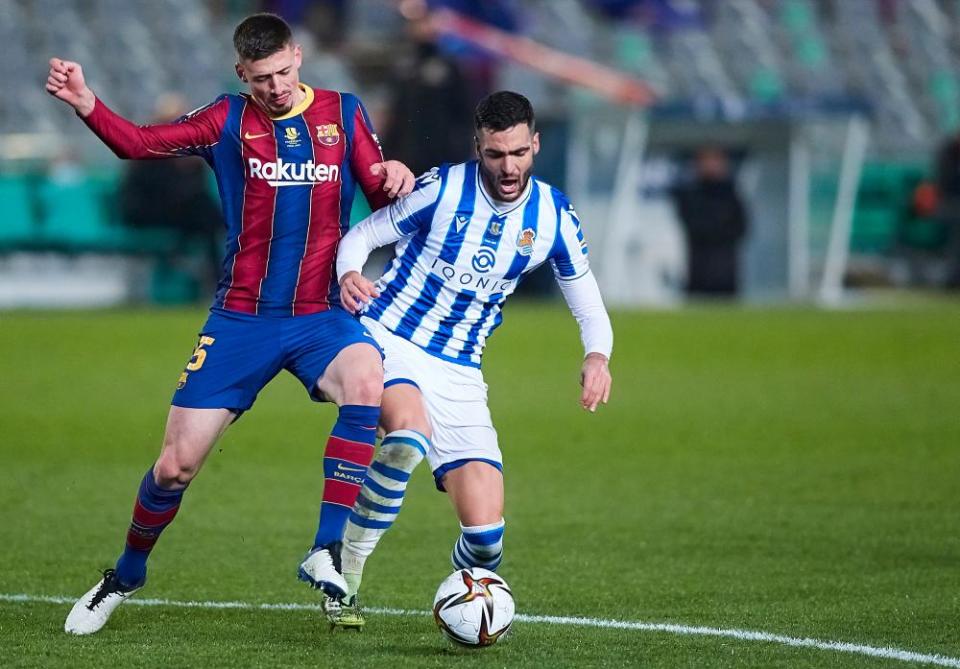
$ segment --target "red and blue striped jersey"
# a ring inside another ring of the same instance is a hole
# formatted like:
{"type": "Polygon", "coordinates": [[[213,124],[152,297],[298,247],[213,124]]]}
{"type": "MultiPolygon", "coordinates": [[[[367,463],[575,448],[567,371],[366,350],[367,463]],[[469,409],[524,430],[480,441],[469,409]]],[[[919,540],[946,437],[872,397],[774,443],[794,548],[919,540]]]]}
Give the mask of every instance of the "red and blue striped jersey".
{"type": "Polygon", "coordinates": [[[334,266],[339,239],[348,229],[352,202],[358,184],[374,210],[386,205],[389,199],[381,189],[382,177],[370,174],[370,166],[384,159],[367,115],[357,96],[300,85],[307,98],[283,117],[272,118],[247,95],[226,95],[170,124],[138,126],[114,113],[99,100],[85,122],[119,158],[141,159],[201,155],[215,171],[227,232],[224,264],[213,306],[243,313],[274,316],[301,315],[323,311],[340,302],[334,266]]]}

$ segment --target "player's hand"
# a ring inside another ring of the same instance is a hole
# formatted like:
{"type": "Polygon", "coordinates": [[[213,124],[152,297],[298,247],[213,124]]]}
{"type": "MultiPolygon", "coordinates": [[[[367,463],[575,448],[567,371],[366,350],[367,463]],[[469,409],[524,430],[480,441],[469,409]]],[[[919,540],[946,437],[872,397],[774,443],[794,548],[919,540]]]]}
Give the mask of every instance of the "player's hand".
{"type": "Polygon", "coordinates": [[[51,58],[49,62],[50,68],[45,88],[47,92],[72,106],[83,117],[88,116],[93,110],[95,103],[94,93],[86,85],[81,66],[77,63],[56,58],[51,58]]]}
{"type": "Polygon", "coordinates": [[[608,368],[608,359],[600,353],[593,352],[588,354],[583,361],[581,376],[582,391],[580,401],[582,407],[594,413],[600,403],[606,404],[608,402],[612,383],[612,378],[608,368]]]}
{"type": "Polygon", "coordinates": [[[359,313],[369,301],[371,299],[380,295],[373,283],[364,277],[357,271],[351,271],[344,275],[340,282],[341,290],[341,302],[344,308],[353,313],[359,313]]]}
{"type": "Polygon", "coordinates": [[[414,189],[415,177],[406,165],[399,161],[389,160],[371,165],[370,170],[373,175],[384,177],[382,188],[391,198],[408,195],[414,189]]]}

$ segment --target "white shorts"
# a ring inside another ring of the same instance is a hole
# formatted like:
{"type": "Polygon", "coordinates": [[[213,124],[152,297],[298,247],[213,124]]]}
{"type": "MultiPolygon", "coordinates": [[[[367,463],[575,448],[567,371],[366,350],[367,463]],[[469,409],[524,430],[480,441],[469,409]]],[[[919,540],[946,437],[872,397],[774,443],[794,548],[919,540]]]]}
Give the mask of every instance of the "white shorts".
{"type": "Polygon", "coordinates": [[[502,470],[502,458],[487,402],[487,388],[480,369],[448,362],[431,355],[415,344],[394,334],[378,322],[363,316],[361,321],[384,351],[384,387],[406,382],[418,387],[424,399],[432,430],[431,446],[426,455],[439,489],[443,490],[440,481],[445,473],[471,460],[481,460],[502,470]]]}

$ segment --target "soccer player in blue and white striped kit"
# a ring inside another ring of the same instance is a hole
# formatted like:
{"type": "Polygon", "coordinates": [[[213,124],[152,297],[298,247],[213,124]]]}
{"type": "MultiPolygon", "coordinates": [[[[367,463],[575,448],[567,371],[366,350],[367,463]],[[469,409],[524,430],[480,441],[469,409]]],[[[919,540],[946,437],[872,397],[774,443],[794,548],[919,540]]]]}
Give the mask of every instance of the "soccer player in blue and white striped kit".
{"type": "Polygon", "coordinates": [[[495,570],[501,562],[504,528],[502,458],[486,401],[486,388],[480,368],[483,345],[502,320],[502,306],[522,278],[544,262],[550,262],[566,302],[578,322],[586,355],[582,364],[582,406],[592,412],[608,399],[612,380],[607,367],[614,336],[589,262],[587,248],[576,212],[562,192],[532,176],[534,157],[540,148],[532,107],[525,96],[503,91],[481,100],[475,115],[477,161],[441,166],[420,177],[412,193],[359,223],[340,242],[337,265],[343,306],[363,314],[362,321],[386,353],[381,423],[385,436],[348,521],[340,557],[348,597],[327,606],[331,623],[359,628],[364,622],[356,597],[365,561],[398,514],[410,474],[425,456],[433,472],[437,487],[449,494],[462,528],[451,555],[454,568],[479,567],[495,570]],[[396,256],[376,285],[359,274],[372,250],[397,241],[396,256]]]}

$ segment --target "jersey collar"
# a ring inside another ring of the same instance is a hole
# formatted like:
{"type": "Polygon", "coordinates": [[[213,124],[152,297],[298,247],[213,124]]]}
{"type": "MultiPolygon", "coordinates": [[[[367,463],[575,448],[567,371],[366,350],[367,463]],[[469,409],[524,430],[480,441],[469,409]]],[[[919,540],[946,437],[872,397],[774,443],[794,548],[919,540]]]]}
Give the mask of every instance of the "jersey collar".
{"type": "Polygon", "coordinates": [[[288,112],[280,116],[270,118],[274,121],[277,121],[289,119],[301,114],[314,102],[314,90],[301,82],[297,84],[306,96],[302,102],[295,106],[288,112]]]}

